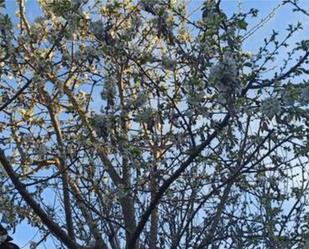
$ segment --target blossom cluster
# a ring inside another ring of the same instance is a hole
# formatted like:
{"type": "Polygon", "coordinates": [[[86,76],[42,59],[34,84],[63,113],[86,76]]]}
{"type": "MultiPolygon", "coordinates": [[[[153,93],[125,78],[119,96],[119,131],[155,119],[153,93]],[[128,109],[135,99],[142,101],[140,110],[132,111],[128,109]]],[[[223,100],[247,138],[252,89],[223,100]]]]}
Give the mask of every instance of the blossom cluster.
{"type": "Polygon", "coordinates": [[[301,103],[306,105],[309,104],[309,86],[307,86],[302,89],[300,97],[301,103]]]}
{"type": "Polygon", "coordinates": [[[274,97],[269,97],[264,100],[261,105],[261,110],[262,114],[263,114],[269,118],[273,118],[273,117],[281,112],[282,107],[279,99],[274,97]]]}
{"type": "Polygon", "coordinates": [[[92,22],[91,21],[90,30],[97,38],[97,39],[102,40],[106,39],[105,38],[105,34],[106,30],[104,23],[100,20],[92,22]]]}
{"type": "Polygon", "coordinates": [[[98,137],[101,137],[105,139],[108,137],[108,133],[107,120],[103,115],[95,114],[91,117],[92,124],[98,137]]]}
{"type": "Polygon", "coordinates": [[[231,94],[239,92],[240,88],[238,77],[238,69],[236,60],[234,55],[231,51],[228,51],[224,52],[222,60],[216,64],[210,69],[209,78],[210,82],[214,84],[217,89],[221,92],[225,94],[231,94]]]}

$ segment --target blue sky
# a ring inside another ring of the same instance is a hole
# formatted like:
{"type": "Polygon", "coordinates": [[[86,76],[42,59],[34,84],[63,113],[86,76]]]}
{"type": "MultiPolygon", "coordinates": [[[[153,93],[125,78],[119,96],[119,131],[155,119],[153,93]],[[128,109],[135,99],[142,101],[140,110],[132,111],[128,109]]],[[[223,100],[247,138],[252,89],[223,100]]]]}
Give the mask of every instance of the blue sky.
{"type": "MultiPolygon", "coordinates": [[[[283,6],[279,9],[274,17],[252,36],[246,40],[244,48],[245,50],[253,52],[257,50],[257,48],[263,44],[263,40],[266,36],[271,34],[273,29],[280,31],[280,36],[284,35],[286,27],[290,24],[294,24],[300,21],[304,24],[304,30],[299,33],[296,37],[292,38],[291,43],[308,38],[309,30],[309,18],[297,13],[293,13],[290,7],[283,6]]],[[[255,25],[260,20],[269,14],[280,2],[279,0],[222,0],[222,6],[225,11],[229,15],[238,10],[238,4],[240,1],[243,11],[248,10],[251,8],[255,8],[259,9],[259,16],[249,24],[249,28],[255,25]]],[[[11,234],[14,239],[14,241],[22,247],[28,249],[29,247],[28,242],[36,236],[36,230],[32,229],[26,224],[22,224],[16,228],[15,234],[11,234]]],[[[32,22],[40,11],[36,0],[28,0],[26,3],[27,16],[32,22]]],[[[17,7],[15,0],[7,0],[6,3],[7,8],[6,10],[13,19],[18,20],[14,17],[17,7]]],[[[191,8],[193,9],[202,4],[203,0],[191,0],[190,3],[191,8]]],[[[300,1],[302,6],[309,8],[309,0],[300,1]]],[[[284,58],[286,51],[281,51],[280,59],[284,58]]],[[[49,242],[48,248],[55,248],[52,242],[49,242]]],[[[37,235],[36,240],[40,239],[37,235]]],[[[41,246],[38,248],[46,248],[41,246]]]]}

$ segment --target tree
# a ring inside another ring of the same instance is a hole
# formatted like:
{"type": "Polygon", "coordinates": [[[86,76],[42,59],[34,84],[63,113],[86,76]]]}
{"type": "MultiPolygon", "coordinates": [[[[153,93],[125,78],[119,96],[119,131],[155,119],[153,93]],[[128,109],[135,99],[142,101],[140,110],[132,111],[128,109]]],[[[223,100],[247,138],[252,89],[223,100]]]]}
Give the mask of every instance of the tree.
{"type": "Polygon", "coordinates": [[[0,248],[3,249],[20,249],[17,245],[11,242],[13,240],[8,234],[6,229],[1,225],[0,226],[0,248]]]}
{"type": "MultiPolygon", "coordinates": [[[[275,29],[254,54],[244,51],[244,44],[264,23],[252,27],[250,20],[258,16],[258,10],[240,11],[229,16],[222,10],[220,1],[206,0],[200,10],[201,17],[198,21],[189,16],[185,2],[169,0],[111,1],[63,0],[59,1],[39,1],[41,11],[35,21],[28,21],[24,0],[18,0],[18,27],[6,13],[0,15],[1,39],[0,55],[1,71],[1,149],[0,153],[1,209],[8,222],[13,226],[25,221],[40,229],[42,241],[32,243],[33,249],[51,236],[57,238],[59,245],[66,248],[127,249],[150,248],[307,248],[309,241],[308,218],[308,111],[309,97],[308,72],[309,40],[300,40],[293,44],[289,42],[303,26],[299,23],[289,26],[282,37],[275,29]],[[282,49],[288,52],[280,63],[282,49]]],[[[309,15],[298,0],[290,0],[280,3],[305,16],[309,15]]]]}

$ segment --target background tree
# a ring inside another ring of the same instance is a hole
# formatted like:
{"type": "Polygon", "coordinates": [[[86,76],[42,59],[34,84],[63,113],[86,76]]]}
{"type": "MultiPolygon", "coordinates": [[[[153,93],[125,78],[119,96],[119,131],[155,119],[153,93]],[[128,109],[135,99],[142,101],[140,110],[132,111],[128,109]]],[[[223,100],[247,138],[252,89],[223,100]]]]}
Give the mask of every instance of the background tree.
{"type": "MultiPolygon", "coordinates": [[[[229,16],[221,9],[220,1],[205,1],[201,7],[199,21],[187,14],[186,2],[169,0],[111,1],[64,0],[58,1],[39,1],[41,11],[35,21],[27,20],[24,0],[18,0],[18,26],[14,25],[9,15],[0,15],[1,111],[1,149],[0,153],[1,211],[12,226],[25,220],[41,230],[42,240],[31,243],[33,248],[52,236],[57,238],[59,245],[72,249],[83,248],[117,249],[162,248],[307,248],[309,242],[308,219],[308,109],[309,99],[308,72],[309,40],[301,40],[289,45],[289,40],[302,28],[302,24],[290,25],[282,37],[277,30],[266,38],[257,53],[251,54],[243,49],[245,42],[263,23],[250,27],[247,22],[258,15],[258,10],[240,11],[229,16]],[[282,51],[287,51],[281,64],[277,64],[282,51]]],[[[281,2],[308,17],[307,12],[297,0],[281,2]]]]}

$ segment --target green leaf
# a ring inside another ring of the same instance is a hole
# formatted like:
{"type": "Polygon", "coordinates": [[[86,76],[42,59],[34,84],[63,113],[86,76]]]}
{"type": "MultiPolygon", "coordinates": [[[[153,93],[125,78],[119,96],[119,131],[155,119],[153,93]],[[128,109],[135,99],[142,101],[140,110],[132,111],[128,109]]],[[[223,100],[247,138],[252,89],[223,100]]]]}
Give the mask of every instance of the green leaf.
{"type": "Polygon", "coordinates": [[[248,24],[245,20],[241,19],[243,20],[238,20],[237,24],[240,30],[241,29],[246,30],[248,25],[248,24]]]}

